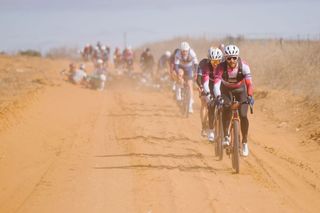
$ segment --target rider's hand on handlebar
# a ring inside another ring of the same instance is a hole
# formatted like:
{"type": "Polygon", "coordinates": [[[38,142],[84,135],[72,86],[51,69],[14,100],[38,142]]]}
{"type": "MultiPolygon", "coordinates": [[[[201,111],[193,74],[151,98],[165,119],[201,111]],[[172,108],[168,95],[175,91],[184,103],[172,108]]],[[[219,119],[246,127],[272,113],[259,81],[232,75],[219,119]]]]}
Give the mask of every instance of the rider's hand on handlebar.
{"type": "Polygon", "coordinates": [[[252,96],[248,96],[247,99],[249,105],[253,106],[254,102],[254,100],[252,96]]]}
{"type": "Polygon", "coordinates": [[[223,105],[224,101],[222,97],[221,96],[217,96],[217,97],[215,101],[216,105],[221,106],[223,105]]]}

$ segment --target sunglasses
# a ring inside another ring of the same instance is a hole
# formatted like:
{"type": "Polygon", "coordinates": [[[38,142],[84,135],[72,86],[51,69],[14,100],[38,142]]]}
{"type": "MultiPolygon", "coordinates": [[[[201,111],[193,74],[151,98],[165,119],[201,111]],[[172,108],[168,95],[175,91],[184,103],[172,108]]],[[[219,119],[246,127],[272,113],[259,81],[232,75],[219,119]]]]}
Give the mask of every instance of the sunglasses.
{"type": "Polygon", "coordinates": [[[237,57],[227,57],[226,60],[230,61],[232,59],[235,61],[239,58],[237,57]]]}

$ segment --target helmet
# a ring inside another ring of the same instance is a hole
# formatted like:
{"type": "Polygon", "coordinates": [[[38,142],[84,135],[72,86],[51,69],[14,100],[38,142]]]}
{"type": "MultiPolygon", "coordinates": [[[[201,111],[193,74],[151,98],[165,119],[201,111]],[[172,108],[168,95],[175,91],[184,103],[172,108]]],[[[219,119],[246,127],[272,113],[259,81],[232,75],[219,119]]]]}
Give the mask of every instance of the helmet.
{"type": "Polygon", "coordinates": [[[190,47],[189,43],[184,41],[184,42],[181,43],[180,48],[182,51],[187,51],[191,48],[190,47]]]}
{"type": "Polygon", "coordinates": [[[101,50],[106,50],[106,46],[102,45],[104,46],[101,46],[101,50]]]}
{"type": "Polygon", "coordinates": [[[98,59],[97,62],[97,64],[103,64],[103,60],[102,59],[98,59]]]}
{"type": "Polygon", "coordinates": [[[211,60],[221,60],[223,56],[223,55],[222,51],[218,48],[216,48],[210,47],[208,51],[208,58],[211,60]]]}
{"type": "Polygon", "coordinates": [[[228,56],[239,56],[240,51],[238,47],[234,45],[228,45],[227,47],[226,45],[224,52],[225,50],[225,55],[228,56]]]}
{"type": "Polygon", "coordinates": [[[168,58],[169,57],[171,56],[171,52],[170,51],[166,51],[165,54],[168,58]]]}

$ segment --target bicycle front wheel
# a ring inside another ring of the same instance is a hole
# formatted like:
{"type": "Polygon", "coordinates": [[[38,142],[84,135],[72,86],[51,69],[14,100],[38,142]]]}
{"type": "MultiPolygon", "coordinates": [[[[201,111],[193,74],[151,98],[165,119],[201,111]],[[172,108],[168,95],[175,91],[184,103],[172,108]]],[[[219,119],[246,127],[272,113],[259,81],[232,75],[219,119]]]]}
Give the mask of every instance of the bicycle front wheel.
{"type": "Polygon", "coordinates": [[[232,124],[231,138],[232,146],[232,166],[236,173],[239,173],[240,167],[240,158],[239,147],[240,139],[239,126],[239,122],[238,120],[234,120],[232,124]]]}
{"type": "Polygon", "coordinates": [[[219,110],[217,116],[218,126],[217,124],[218,130],[218,141],[216,141],[218,152],[219,161],[220,160],[224,159],[223,158],[223,148],[222,141],[224,137],[223,125],[222,118],[222,114],[221,110],[219,110]]]}
{"type": "Polygon", "coordinates": [[[188,118],[189,114],[190,100],[190,92],[188,87],[185,87],[184,107],[184,113],[187,118],[188,118]]]}

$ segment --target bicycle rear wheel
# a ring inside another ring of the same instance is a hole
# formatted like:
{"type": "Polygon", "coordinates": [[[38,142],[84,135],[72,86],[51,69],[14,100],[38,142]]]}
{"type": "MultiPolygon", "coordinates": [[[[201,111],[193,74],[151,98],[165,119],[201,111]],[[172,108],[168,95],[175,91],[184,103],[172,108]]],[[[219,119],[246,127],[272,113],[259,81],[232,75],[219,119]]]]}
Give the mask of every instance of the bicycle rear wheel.
{"type": "Polygon", "coordinates": [[[232,166],[236,173],[239,173],[240,167],[240,160],[239,145],[240,141],[239,126],[239,122],[238,120],[234,120],[232,126],[231,134],[232,148],[232,158],[231,156],[232,162],[232,166]]]}
{"type": "Polygon", "coordinates": [[[215,108],[214,113],[214,129],[215,141],[214,146],[215,152],[215,156],[219,156],[219,147],[218,143],[220,142],[219,125],[219,121],[218,116],[219,116],[217,108],[215,108]]]}

